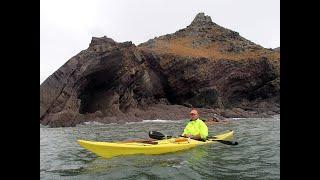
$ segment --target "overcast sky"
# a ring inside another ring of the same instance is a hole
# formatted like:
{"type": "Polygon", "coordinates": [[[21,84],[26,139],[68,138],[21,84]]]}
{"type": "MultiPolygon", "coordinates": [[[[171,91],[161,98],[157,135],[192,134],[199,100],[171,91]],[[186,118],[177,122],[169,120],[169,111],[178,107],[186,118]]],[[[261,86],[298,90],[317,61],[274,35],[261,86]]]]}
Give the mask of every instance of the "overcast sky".
{"type": "Polygon", "coordinates": [[[249,40],[266,48],[275,48],[280,46],[280,0],[40,0],[40,84],[72,57],[81,51],[88,48],[90,42],[92,37],[99,37],[106,36],[118,42],[131,41],[137,45],[155,37],[175,32],[180,29],[184,28],[191,23],[197,13],[202,12],[211,17],[212,21],[223,27],[239,32],[241,36],[249,40]]]}

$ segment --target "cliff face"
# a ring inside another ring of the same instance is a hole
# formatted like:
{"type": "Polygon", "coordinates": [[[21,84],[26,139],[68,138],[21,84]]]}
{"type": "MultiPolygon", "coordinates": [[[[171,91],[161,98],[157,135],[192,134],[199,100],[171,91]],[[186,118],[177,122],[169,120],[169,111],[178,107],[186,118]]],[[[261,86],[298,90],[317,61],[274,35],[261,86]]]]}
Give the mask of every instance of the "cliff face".
{"type": "Polygon", "coordinates": [[[211,21],[210,17],[200,12],[189,26],[174,33],[156,38],[136,46],[130,42],[118,43],[107,37],[97,38],[92,38],[89,48],[76,55],[54,73],[40,85],[40,123],[54,127],[59,126],[72,126],[82,122],[95,120],[105,123],[131,121],[137,121],[143,119],[180,119],[185,118],[191,106],[203,109],[204,116],[216,113],[227,116],[258,116],[257,114],[263,112],[279,113],[280,81],[279,74],[280,52],[266,49],[245,39],[235,32],[219,26],[211,21]]]}
{"type": "Polygon", "coordinates": [[[270,100],[279,103],[280,52],[264,48],[240,36],[238,33],[222,27],[212,22],[211,18],[200,12],[189,26],[174,33],[150,40],[138,46],[145,52],[151,53],[159,57],[158,60],[153,60],[167,77],[173,92],[173,98],[180,104],[187,102],[197,107],[201,106],[218,107],[223,108],[248,104],[257,101],[264,99],[275,98],[276,100],[270,100]]]}

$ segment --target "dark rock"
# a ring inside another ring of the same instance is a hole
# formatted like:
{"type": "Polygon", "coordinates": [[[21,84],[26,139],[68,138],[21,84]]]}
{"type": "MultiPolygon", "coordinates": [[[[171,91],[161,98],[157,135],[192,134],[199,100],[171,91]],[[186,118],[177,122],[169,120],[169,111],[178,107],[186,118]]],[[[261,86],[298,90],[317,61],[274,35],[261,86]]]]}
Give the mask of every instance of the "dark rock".
{"type": "Polygon", "coordinates": [[[246,116],[243,116],[240,114],[233,111],[229,109],[225,109],[227,110],[221,112],[221,115],[227,118],[241,118],[246,116]]]}
{"type": "Polygon", "coordinates": [[[202,12],[203,13],[198,13],[190,25],[191,26],[195,26],[199,27],[199,29],[203,28],[202,29],[206,28],[203,26],[209,25],[213,25],[214,23],[212,21],[210,16],[204,16],[206,15],[202,12]]]}
{"type": "Polygon", "coordinates": [[[280,52],[280,47],[276,48],[275,48],[272,50],[279,52],[280,52]]]}
{"type": "Polygon", "coordinates": [[[104,36],[100,38],[93,37],[88,48],[73,57],[40,85],[40,123],[53,127],[64,126],[72,126],[87,121],[95,121],[103,123],[121,123],[146,119],[183,119],[188,118],[188,114],[192,107],[197,108],[203,117],[212,117],[216,114],[222,117],[264,117],[276,113],[280,113],[280,76],[279,69],[280,60],[279,53],[268,50],[245,39],[236,32],[224,28],[212,22],[210,17],[200,12],[189,26],[172,34],[159,37],[136,46],[130,42],[118,43],[104,36]]]}
{"type": "Polygon", "coordinates": [[[213,120],[217,122],[219,121],[223,121],[227,120],[227,118],[217,114],[214,114],[212,117],[213,120]]]}
{"type": "Polygon", "coordinates": [[[42,122],[43,125],[49,125],[49,127],[66,127],[75,126],[80,123],[83,122],[84,118],[80,115],[77,113],[70,111],[61,111],[61,112],[49,114],[47,116],[42,122]]]}

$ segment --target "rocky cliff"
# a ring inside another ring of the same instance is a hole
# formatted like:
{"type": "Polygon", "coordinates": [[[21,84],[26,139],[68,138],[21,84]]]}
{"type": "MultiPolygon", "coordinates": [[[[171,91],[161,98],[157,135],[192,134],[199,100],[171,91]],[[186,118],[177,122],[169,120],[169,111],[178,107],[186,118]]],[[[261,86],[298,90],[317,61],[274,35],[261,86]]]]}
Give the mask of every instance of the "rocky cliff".
{"type": "Polygon", "coordinates": [[[40,123],[51,127],[64,126],[72,126],[85,121],[98,121],[103,123],[137,121],[144,119],[180,119],[187,118],[187,114],[191,107],[199,108],[203,116],[209,116],[217,114],[229,117],[255,117],[272,115],[280,112],[280,52],[264,48],[242,37],[238,33],[215,24],[209,16],[199,13],[189,26],[174,33],[155,38],[136,46],[130,42],[118,43],[107,37],[97,38],[93,37],[88,48],[73,57],[40,85],[40,123]]]}

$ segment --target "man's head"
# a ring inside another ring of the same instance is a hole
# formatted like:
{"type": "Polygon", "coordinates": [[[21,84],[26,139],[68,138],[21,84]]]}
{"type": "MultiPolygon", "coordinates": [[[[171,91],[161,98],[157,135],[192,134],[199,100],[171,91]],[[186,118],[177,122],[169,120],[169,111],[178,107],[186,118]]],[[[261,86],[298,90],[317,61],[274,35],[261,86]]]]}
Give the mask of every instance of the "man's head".
{"type": "Polygon", "coordinates": [[[191,120],[195,120],[198,119],[199,115],[197,110],[193,109],[194,110],[191,110],[189,114],[191,119],[191,120]]]}

